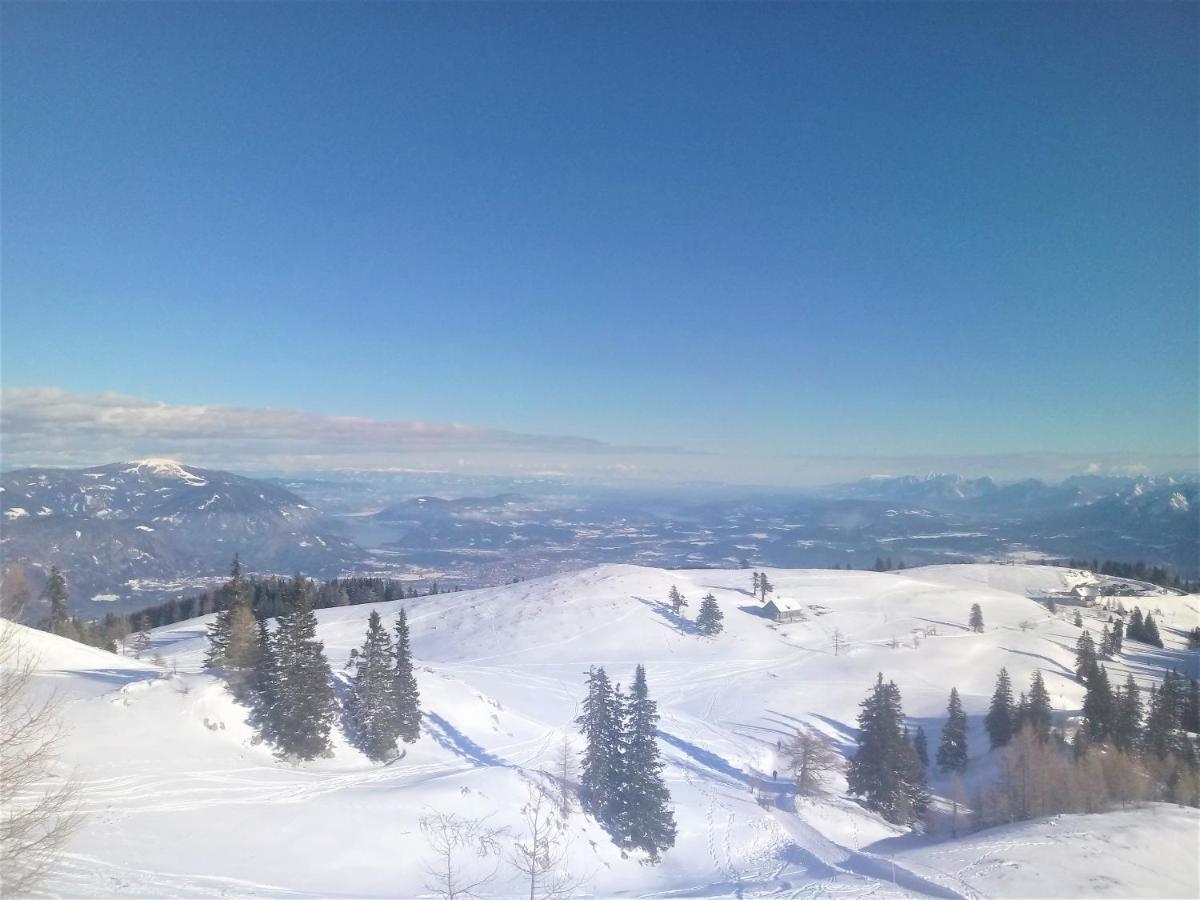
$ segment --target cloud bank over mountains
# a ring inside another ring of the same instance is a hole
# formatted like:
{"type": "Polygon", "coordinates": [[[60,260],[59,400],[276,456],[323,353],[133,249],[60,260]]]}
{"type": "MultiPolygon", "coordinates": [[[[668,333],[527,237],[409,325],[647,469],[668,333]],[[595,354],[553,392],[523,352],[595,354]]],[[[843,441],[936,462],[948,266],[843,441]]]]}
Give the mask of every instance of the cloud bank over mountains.
{"type": "Polygon", "coordinates": [[[1133,474],[1154,471],[1196,471],[1196,458],[1184,455],[1149,459],[1121,453],[1080,457],[1046,452],[987,456],[871,456],[708,453],[679,448],[626,446],[578,436],[530,434],[469,425],[316,414],[287,409],[175,404],[115,393],[81,394],[54,387],[6,388],[0,396],[0,429],[4,469],[26,466],[83,466],[142,457],[170,457],[201,466],[247,471],[312,471],[326,469],[417,469],[517,476],[663,481],[702,480],[781,485],[809,485],[881,474],[946,471],[1008,479],[1031,477],[1053,479],[1086,472],[1133,474]]]}

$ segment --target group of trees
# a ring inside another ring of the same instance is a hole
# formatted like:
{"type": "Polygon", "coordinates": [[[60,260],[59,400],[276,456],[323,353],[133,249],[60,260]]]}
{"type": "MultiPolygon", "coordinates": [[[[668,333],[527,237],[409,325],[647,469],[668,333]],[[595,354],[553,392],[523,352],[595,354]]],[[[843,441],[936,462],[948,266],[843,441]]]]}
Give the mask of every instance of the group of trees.
{"type": "Polygon", "coordinates": [[[892,557],[877,557],[874,566],[874,571],[878,572],[882,572],[898,570],[903,570],[907,567],[903,560],[893,561],[892,557]]]}
{"type": "Polygon", "coordinates": [[[898,824],[909,824],[920,818],[928,808],[929,798],[924,767],[906,728],[900,693],[894,682],[884,682],[881,673],[866,699],[862,702],[859,717],[858,749],[850,765],[847,782],[850,794],[861,797],[866,807],[878,812],[889,821],[898,824]]]}
{"type": "Polygon", "coordinates": [[[1125,630],[1125,636],[1131,640],[1135,640],[1161,648],[1164,646],[1156,623],[1150,613],[1145,614],[1144,619],[1141,609],[1135,606],[1125,630]]]}
{"type": "Polygon", "coordinates": [[[1053,714],[1050,697],[1040,670],[1034,671],[1028,693],[1022,692],[1014,702],[1011,680],[1006,668],[1002,668],[998,675],[996,684],[984,722],[992,749],[1006,746],[1022,728],[1028,727],[1041,738],[1048,736],[1053,724],[1053,714]]]}
{"type": "Polygon", "coordinates": [[[591,668],[587,681],[587,694],[577,723],[586,742],[580,769],[581,801],[621,848],[643,851],[650,862],[658,862],[661,852],[675,845],[676,827],[669,793],[662,775],[663,766],[657,744],[658,707],[649,697],[645,669],[638,664],[630,691],[627,695],[611,683],[603,667],[591,668]]]}
{"type": "Polygon", "coordinates": [[[352,652],[350,664],[354,670],[346,716],[351,736],[367,756],[376,761],[385,761],[395,756],[398,741],[414,743],[420,735],[420,711],[419,692],[413,672],[408,626],[405,611],[401,609],[394,627],[395,642],[383,627],[379,613],[373,610],[368,619],[367,631],[362,648],[352,652]]]}
{"type": "MultiPolygon", "coordinates": [[[[338,709],[330,668],[322,642],[316,638],[317,620],[310,602],[314,594],[311,583],[299,575],[291,580],[287,614],[279,616],[274,630],[252,610],[252,596],[235,557],[229,581],[221,587],[224,607],[209,625],[206,666],[224,673],[236,695],[253,707],[252,720],[263,738],[277,747],[282,755],[308,760],[329,753],[330,737],[338,709]]],[[[377,612],[372,612],[362,650],[352,653],[351,664],[354,670],[346,713],[347,728],[363,752],[374,760],[385,760],[394,755],[397,739],[412,743],[419,737],[419,696],[413,672],[406,617],[402,609],[395,625],[395,643],[383,629],[377,612]]]]}
{"type": "MultiPolygon", "coordinates": [[[[697,629],[702,635],[710,636],[720,633],[723,629],[723,616],[715,596],[710,592],[702,598],[701,603],[695,623],[697,629]]],[[[682,610],[688,606],[687,598],[672,584],[668,596],[668,601],[675,616],[682,616],[682,610]]]]}

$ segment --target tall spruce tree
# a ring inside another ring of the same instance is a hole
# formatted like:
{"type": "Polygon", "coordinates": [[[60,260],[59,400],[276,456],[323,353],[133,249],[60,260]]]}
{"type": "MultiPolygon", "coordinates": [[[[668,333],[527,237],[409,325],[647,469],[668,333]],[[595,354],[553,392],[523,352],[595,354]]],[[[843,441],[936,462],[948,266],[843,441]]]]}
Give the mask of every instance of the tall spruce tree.
{"type": "Polygon", "coordinates": [[[974,632],[981,633],[984,631],[984,622],[981,608],[978,603],[973,603],[970,609],[969,624],[970,629],[974,632]]]}
{"type": "Polygon", "coordinates": [[[936,759],[939,767],[944,772],[964,772],[968,763],[967,719],[956,688],[951,688],[947,710],[947,720],[943,728],[936,759]]]}
{"type": "Polygon", "coordinates": [[[702,598],[696,621],[697,627],[702,634],[711,636],[720,633],[723,629],[723,614],[720,609],[715,596],[710,592],[702,598]]]}
{"type": "Polygon", "coordinates": [[[625,708],[624,749],[623,760],[624,778],[620,787],[622,824],[621,831],[626,847],[646,852],[649,862],[658,862],[663,851],[675,845],[676,826],[670,800],[670,795],[663,778],[663,767],[657,743],[657,726],[659,718],[655,702],[649,698],[645,669],[638,664],[625,708]]]}
{"type": "Polygon", "coordinates": [[[258,625],[258,651],[254,675],[254,722],[262,738],[271,744],[277,744],[277,723],[280,674],[275,655],[274,639],[266,620],[259,620],[258,625]]]}
{"type": "Polygon", "coordinates": [[[862,798],[865,806],[878,812],[894,824],[908,824],[921,815],[928,805],[928,795],[920,763],[912,746],[905,738],[900,693],[894,682],[884,683],[881,673],[862,705],[859,717],[858,750],[848,770],[848,792],[862,798]]]}
{"type": "Polygon", "coordinates": [[[1115,702],[1109,679],[1105,667],[1098,665],[1094,665],[1087,678],[1082,713],[1087,722],[1088,736],[1094,742],[1099,742],[1108,738],[1111,733],[1115,716],[1115,702]]]}
{"type": "Polygon", "coordinates": [[[331,683],[331,674],[322,643],[316,639],[316,618],[312,610],[308,591],[298,591],[291,612],[279,620],[279,629],[272,641],[277,673],[277,691],[274,720],[277,744],[283,753],[303,759],[312,759],[329,751],[329,736],[335,713],[335,699],[331,683]]]}
{"type": "Polygon", "coordinates": [[[1036,670],[1032,677],[1028,699],[1026,721],[1034,730],[1038,737],[1044,740],[1049,736],[1053,722],[1051,700],[1040,670],[1036,670]]]}
{"type": "Polygon", "coordinates": [[[586,809],[603,825],[612,831],[617,823],[623,777],[622,766],[622,723],[617,697],[603,666],[589,669],[586,694],[580,715],[576,720],[585,741],[580,770],[581,799],[586,809]]]}
{"type": "Polygon", "coordinates": [[[378,612],[372,611],[369,615],[365,640],[355,659],[355,672],[351,681],[351,693],[348,712],[358,746],[370,759],[384,761],[394,758],[400,730],[399,712],[395,689],[396,685],[393,648],[388,633],[383,626],[378,612]]]}
{"type": "Polygon", "coordinates": [[[1097,663],[1097,654],[1095,644],[1090,632],[1084,630],[1077,641],[1075,653],[1075,670],[1077,677],[1081,680],[1086,680],[1097,663]]]}
{"type": "Polygon", "coordinates": [[[419,739],[421,712],[419,691],[414,672],[409,631],[405,609],[401,608],[395,624],[393,697],[396,705],[399,738],[406,743],[414,743],[419,739]]]}
{"type": "Polygon", "coordinates": [[[1145,618],[1142,633],[1143,635],[1142,640],[1147,643],[1160,648],[1164,646],[1156,623],[1152,614],[1148,613],[1145,618]]]}
{"type": "Polygon", "coordinates": [[[1139,690],[1131,674],[1127,674],[1124,686],[1116,695],[1116,711],[1112,737],[1113,743],[1122,752],[1130,752],[1136,748],[1141,731],[1143,710],[1139,690]]]}
{"type": "Polygon", "coordinates": [[[683,594],[679,591],[675,585],[672,585],[669,593],[669,601],[674,615],[680,615],[682,608],[686,607],[688,604],[683,594]]]}
{"type": "Polygon", "coordinates": [[[985,727],[988,733],[990,744],[993,749],[1007,745],[1014,732],[1013,724],[1014,708],[1011,681],[1006,669],[1002,668],[999,673],[996,685],[985,721],[985,727]]]}

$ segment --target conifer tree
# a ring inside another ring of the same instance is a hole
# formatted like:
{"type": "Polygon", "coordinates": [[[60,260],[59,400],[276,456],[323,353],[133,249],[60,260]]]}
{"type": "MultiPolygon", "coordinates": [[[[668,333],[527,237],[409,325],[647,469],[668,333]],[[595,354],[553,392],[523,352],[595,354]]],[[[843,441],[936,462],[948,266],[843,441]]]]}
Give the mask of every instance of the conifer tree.
{"type": "Polygon", "coordinates": [[[1097,660],[1095,644],[1089,632],[1085,630],[1080,635],[1077,641],[1075,656],[1075,669],[1077,677],[1082,680],[1086,680],[1091,672],[1096,666],[1097,660]]]}
{"type": "Polygon", "coordinates": [[[392,692],[396,707],[399,738],[405,743],[414,743],[419,739],[421,714],[419,689],[416,681],[412,659],[410,636],[405,609],[400,609],[395,626],[394,657],[395,665],[392,692]]]}
{"type": "Polygon", "coordinates": [[[355,673],[351,682],[351,694],[348,712],[359,747],[372,760],[385,761],[395,756],[397,739],[399,735],[399,711],[395,695],[394,655],[391,641],[377,611],[371,611],[364,642],[355,659],[355,673]]]}
{"type": "Polygon", "coordinates": [[[1112,633],[1107,623],[1103,627],[1098,652],[1099,657],[1107,660],[1112,658],[1114,654],[1112,640],[1112,633]]]}
{"type": "Polygon", "coordinates": [[[638,664],[626,706],[625,742],[623,760],[624,778],[620,788],[623,826],[620,830],[626,846],[646,853],[650,862],[658,862],[661,852],[675,845],[676,825],[670,803],[670,795],[663,778],[663,767],[657,743],[658,716],[656,703],[649,699],[645,668],[638,664]]]}
{"type": "Polygon", "coordinates": [[[1073,625],[1078,628],[1083,628],[1084,624],[1080,610],[1076,610],[1073,617],[1073,625]]]}
{"type": "Polygon", "coordinates": [[[274,652],[274,639],[266,620],[259,620],[258,625],[258,650],[254,675],[254,722],[263,738],[270,743],[277,743],[276,716],[277,718],[280,675],[274,652]]]}
{"type": "Polygon", "coordinates": [[[1114,720],[1115,704],[1106,668],[1095,664],[1087,679],[1082,712],[1087,722],[1089,738],[1094,742],[1104,741],[1111,732],[1114,720]]]}
{"type": "Polygon", "coordinates": [[[984,632],[984,621],[980,604],[976,603],[971,605],[969,620],[969,626],[972,631],[979,633],[984,632]]]}
{"type": "Polygon", "coordinates": [[[927,738],[922,726],[918,726],[913,738],[913,748],[920,763],[923,769],[928,768],[929,762],[927,738]]]}
{"type": "Polygon", "coordinates": [[[696,625],[702,634],[711,636],[720,633],[723,629],[723,615],[715,597],[711,592],[703,596],[696,621],[696,625]]]}
{"type": "Polygon", "coordinates": [[[760,575],[756,570],[752,574],[752,596],[757,597],[759,592],[759,583],[760,575]]]}
{"type": "Polygon", "coordinates": [[[603,667],[596,667],[589,670],[586,696],[577,723],[585,740],[585,745],[580,768],[581,799],[586,809],[603,825],[611,831],[617,822],[622,781],[622,722],[614,690],[603,667]]]}
{"type": "Polygon", "coordinates": [[[985,717],[985,727],[988,733],[991,746],[993,749],[1006,745],[1013,735],[1013,715],[1014,711],[1012,691],[1010,678],[1005,668],[1001,668],[989,709],[985,717]]]}
{"type": "Polygon", "coordinates": [[[1139,690],[1131,674],[1127,674],[1125,685],[1116,696],[1116,712],[1112,738],[1115,746],[1123,752],[1129,752],[1136,748],[1141,729],[1143,711],[1139,690]]]}
{"type": "Polygon", "coordinates": [[[1148,613],[1145,618],[1142,633],[1144,642],[1159,648],[1163,648],[1163,643],[1156,623],[1153,618],[1152,614],[1148,613]]]}
{"type": "Polygon", "coordinates": [[[312,759],[329,751],[329,736],[335,712],[335,699],[330,681],[331,675],[322,643],[316,639],[316,618],[311,608],[308,592],[299,590],[292,612],[280,618],[278,632],[272,640],[277,676],[277,693],[274,718],[277,744],[283,753],[303,759],[312,759]]]}
{"type": "Polygon", "coordinates": [[[1049,737],[1052,724],[1052,709],[1050,697],[1040,670],[1035,670],[1031,683],[1028,699],[1026,720],[1040,739],[1044,740],[1049,737]]]}
{"type": "Polygon", "coordinates": [[[851,794],[861,797],[867,807],[880,813],[892,823],[907,824],[923,813],[928,804],[928,795],[919,761],[911,745],[903,736],[903,714],[899,691],[894,682],[884,683],[881,673],[866,699],[862,702],[859,717],[858,751],[851,763],[848,774],[848,787],[851,794]]]}
{"type": "Polygon", "coordinates": [[[765,572],[759,574],[759,593],[761,597],[761,601],[765,604],[768,594],[774,592],[774,586],[769,581],[765,572]]]}
{"type": "Polygon", "coordinates": [[[1143,615],[1140,607],[1136,606],[1131,614],[1128,625],[1126,629],[1126,637],[1132,640],[1145,641],[1143,615]]]}
{"type": "Polygon", "coordinates": [[[937,764],[943,772],[962,772],[966,769],[968,758],[967,729],[967,719],[956,688],[951,688],[947,711],[947,720],[944,726],[937,754],[937,764]]]}
{"type": "Polygon", "coordinates": [[[1123,625],[1120,619],[1114,620],[1111,639],[1111,648],[1114,656],[1122,653],[1123,647],[1123,625]]]}
{"type": "Polygon", "coordinates": [[[671,605],[672,611],[675,615],[679,616],[682,609],[688,605],[686,599],[679,591],[675,585],[672,585],[669,594],[669,601],[671,605]]]}
{"type": "Polygon", "coordinates": [[[1029,714],[1029,700],[1024,691],[1020,693],[1017,700],[1013,708],[1012,723],[1012,731],[1013,735],[1017,735],[1028,722],[1029,714]]]}
{"type": "Polygon", "coordinates": [[[67,629],[70,618],[68,606],[68,591],[65,578],[56,566],[52,566],[44,594],[48,599],[50,607],[47,630],[54,634],[63,634],[67,629]]]}
{"type": "Polygon", "coordinates": [[[1163,760],[1180,749],[1180,745],[1175,705],[1165,678],[1163,684],[1158,690],[1151,689],[1147,715],[1142,740],[1143,752],[1163,760]]]}

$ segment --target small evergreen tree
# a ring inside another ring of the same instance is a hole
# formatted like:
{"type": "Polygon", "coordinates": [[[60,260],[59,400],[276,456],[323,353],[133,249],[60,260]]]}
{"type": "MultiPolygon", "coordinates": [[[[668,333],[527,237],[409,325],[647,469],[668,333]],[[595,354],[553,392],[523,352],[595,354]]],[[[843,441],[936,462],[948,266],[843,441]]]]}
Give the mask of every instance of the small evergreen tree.
{"type": "Polygon", "coordinates": [[[672,611],[676,616],[680,615],[682,608],[688,605],[686,600],[683,595],[679,592],[676,586],[672,585],[669,594],[669,601],[671,605],[672,611]]]}
{"type": "Polygon", "coordinates": [[[984,630],[984,621],[980,604],[976,603],[971,605],[969,620],[969,627],[973,632],[982,633],[984,630]]]}
{"type": "Polygon", "coordinates": [[[760,574],[759,579],[759,593],[761,597],[761,601],[765,604],[768,594],[774,592],[774,586],[769,581],[765,572],[760,574]]]}
{"type": "Polygon", "coordinates": [[[650,862],[658,862],[663,851],[675,845],[676,825],[670,803],[670,795],[662,775],[663,767],[657,744],[657,724],[659,719],[655,702],[649,699],[645,668],[638,664],[627,704],[623,765],[625,777],[621,786],[621,811],[624,821],[621,831],[626,846],[645,852],[650,862]]]}
{"type": "Polygon", "coordinates": [[[696,621],[696,625],[702,634],[711,636],[720,633],[723,629],[723,615],[715,597],[711,592],[703,596],[696,621]]]}
{"type": "Polygon", "coordinates": [[[944,725],[937,755],[938,766],[944,772],[964,772],[968,763],[967,719],[956,688],[951,688],[947,711],[947,721],[944,725]]]}
{"type": "Polygon", "coordinates": [[[988,712],[985,717],[985,727],[988,733],[991,746],[993,749],[1006,745],[1014,734],[1013,723],[1014,706],[1010,678],[1005,668],[1001,668],[988,712]]]}
{"type": "Polygon", "coordinates": [[[1078,628],[1083,628],[1084,624],[1080,610],[1076,610],[1073,617],[1073,625],[1078,628]]]}
{"type": "Polygon", "coordinates": [[[1159,648],[1163,648],[1163,643],[1156,623],[1151,613],[1147,614],[1144,621],[1144,625],[1142,631],[1143,636],[1142,640],[1146,643],[1159,648]]]}

